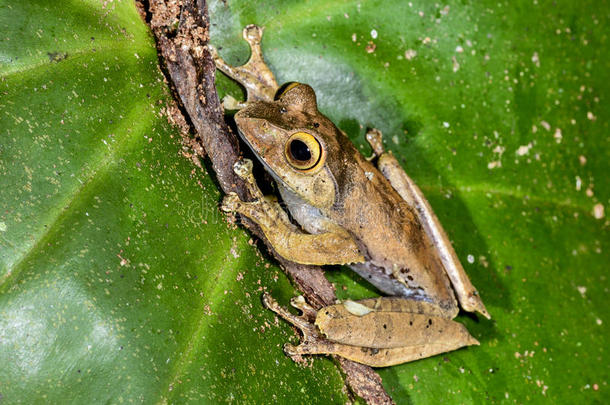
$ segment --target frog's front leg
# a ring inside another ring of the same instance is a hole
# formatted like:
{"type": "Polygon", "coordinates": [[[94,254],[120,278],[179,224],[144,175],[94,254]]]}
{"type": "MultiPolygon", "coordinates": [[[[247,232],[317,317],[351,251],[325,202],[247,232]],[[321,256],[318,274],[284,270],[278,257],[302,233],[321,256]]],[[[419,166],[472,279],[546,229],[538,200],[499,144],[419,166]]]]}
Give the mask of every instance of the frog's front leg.
{"type": "Polygon", "coordinates": [[[391,152],[384,152],[381,132],[376,129],[371,129],[367,132],[366,137],[378,159],[377,165],[379,169],[406,203],[415,208],[419,220],[428,236],[437,249],[439,257],[456,293],[459,302],[463,309],[470,312],[479,312],[489,320],[490,316],[481,299],[462,266],[443,228],[424,195],[412,179],[407,175],[391,152]]]}
{"type": "Polygon", "coordinates": [[[279,204],[264,198],[258,187],[252,174],[252,164],[250,160],[245,159],[237,162],[234,167],[235,173],[244,180],[254,200],[249,202],[241,201],[234,192],[226,196],[221,207],[225,212],[236,212],[249,218],[258,224],[275,251],[281,256],[290,261],[298,263],[319,265],[330,264],[346,264],[363,262],[364,258],[360,252],[354,240],[346,231],[339,227],[330,225],[327,232],[316,234],[308,234],[299,230],[290,220],[279,204]]]}
{"type": "Polygon", "coordinates": [[[291,304],[303,312],[302,316],[295,316],[282,307],[266,293],[263,298],[264,305],[301,330],[304,340],[297,346],[285,344],[284,351],[293,358],[303,355],[320,354],[332,354],[375,367],[385,367],[412,361],[457,349],[469,345],[479,345],[478,341],[471,336],[463,325],[438,314],[443,311],[431,310],[436,314],[420,313],[429,309],[413,301],[383,297],[355,302],[351,301],[325,307],[316,312],[306,304],[303,298],[291,300],[291,304]]]}
{"type": "MultiPolygon", "coordinates": [[[[260,45],[263,33],[263,28],[252,24],[245,27],[243,31],[243,38],[250,44],[251,55],[248,61],[242,66],[232,66],[225,62],[218,54],[215,48],[210,47],[211,52],[217,68],[227,75],[243,85],[247,91],[247,102],[261,100],[270,102],[274,100],[275,94],[279,87],[273,74],[264,61],[260,45]]],[[[248,103],[236,103],[234,98],[227,108],[234,109],[239,109],[244,107],[248,103]]]]}

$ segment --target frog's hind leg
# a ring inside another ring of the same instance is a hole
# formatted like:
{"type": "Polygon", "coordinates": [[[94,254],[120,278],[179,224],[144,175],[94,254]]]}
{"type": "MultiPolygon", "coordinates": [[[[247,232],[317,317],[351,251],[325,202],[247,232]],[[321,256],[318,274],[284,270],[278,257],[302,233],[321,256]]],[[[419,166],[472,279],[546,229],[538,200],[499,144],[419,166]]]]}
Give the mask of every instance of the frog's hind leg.
{"type": "Polygon", "coordinates": [[[302,342],[297,347],[288,343],[284,345],[284,350],[290,357],[294,359],[303,354],[324,354],[329,353],[328,346],[333,344],[322,337],[314,323],[316,315],[315,309],[308,305],[301,295],[291,300],[291,305],[301,311],[302,315],[298,316],[293,314],[283,307],[270,295],[265,293],[262,298],[263,303],[265,307],[274,312],[282,318],[300,330],[303,336],[302,342]]]}
{"type": "Polygon", "coordinates": [[[406,203],[415,208],[418,218],[431,242],[437,247],[439,257],[456,293],[459,302],[463,309],[470,312],[479,312],[489,320],[490,316],[481,299],[462,266],[445,232],[430,205],[419,188],[414,182],[404,171],[392,153],[384,151],[381,132],[376,129],[371,129],[366,133],[366,138],[378,159],[377,165],[379,169],[406,203]]]}
{"type": "Polygon", "coordinates": [[[265,293],[262,298],[264,306],[272,311],[300,330],[303,337],[301,343],[297,346],[287,343],[284,346],[284,352],[295,361],[302,361],[302,355],[313,355],[317,354],[338,355],[360,363],[367,364],[373,366],[386,366],[388,362],[395,358],[401,358],[393,356],[397,350],[389,349],[374,349],[352,346],[333,342],[324,338],[314,323],[316,315],[316,311],[308,305],[302,297],[291,300],[291,305],[302,311],[302,315],[298,316],[291,313],[286,309],[279,305],[270,295],[265,293]]]}
{"type": "MultiPolygon", "coordinates": [[[[397,325],[401,325],[403,319],[408,325],[411,319],[415,320],[423,318],[425,325],[431,326],[433,322],[436,328],[444,324],[443,330],[427,339],[414,339],[410,344],[411,336],[398,347],[366,347],[342,343],[326,338],[316,325],[319,321],[319,313],[309,306],[302,297],[298,297],[290,302],[293,306],[302,311],[302,315],[298,316],[291,313],[281,306],[268,294],[264,294],[262,299],[265,306],[299,329],[304,337],[298,346],[286,344],[283,351],[294,360],[300,361],[302,355],[309,355],[320,354],[341,356],[350,360],[374,367],[385,367],[421,359],[460,348],[469,345],[477,345],[478,341],[469,335],[464,326],[451,320],[428,314],[431,309],[394,300],[386,301],[382,298],[359,301],[351,306],[371,305],[370,309],[373,313],[368,316],[383,316],[385,311],[407,310],[412,313],[395,313],[390,315],[399,317],[397,325]],[[417,314],[422,311],[427,314],[417,314]]],[[[356,314],[347,314],[347,328],[338,328],[343,332],[354,329],[359,326],[363,326],[368,332],[361,336],[366,336],[373,332],[370,321],[361,321],[362,313],[356,314]]],[[[389,323],[382,319],[376,319],[371,323],[382,328],[389,323]]],[[[342,307],[343,303],[323,308],[325,312],[337,307],[342,307]]],[[[414,335],[421,335],[426,333],[427,329],[424,325],[421,332],[413,330],[414,335]]],[[[417,329],[417,324],[412,327],[417,329]]]]}

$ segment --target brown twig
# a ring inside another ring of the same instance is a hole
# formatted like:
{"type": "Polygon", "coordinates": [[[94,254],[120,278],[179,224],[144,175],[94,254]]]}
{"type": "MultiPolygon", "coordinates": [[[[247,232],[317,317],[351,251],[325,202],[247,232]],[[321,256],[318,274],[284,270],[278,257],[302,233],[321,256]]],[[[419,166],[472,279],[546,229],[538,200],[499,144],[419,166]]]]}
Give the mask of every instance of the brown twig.
{"type": "MultiPolygon", "coordinates": [[[[225,122],[223,112],[214,85],[215,66],[207,47],[209,40],[209,20],[206,1],[202,0],[136,0],[139,9],[155,36],[161,64],[182,112],[186,117],[177,116],[174,120],[180,122],[189,122],[198,137],[194,138],[187,134],[183,134],[185,144],[201,157],[207,152],[218,182],[224,193],[235,192],[243,199],[248,199],[247,191],[241,179],[233,173],[233,164],[239,157],[239,142],[225,122]]],[[[318,309],[326,305],[334,304],[336,298],[333,286],[326,279],[321,267],[300,265],[287,261],[276,254],[258,227],[253,223],[244,218],[241,222],[263,241],[313,307],[318,309]]],[[[346,383],[353,392],[370,404],[394,403],[382,386],[380,376],[369,367],[341,358],[336,358],[346,377],[346,383]]],[[[173,115],[179,115],[176,108],[173,115]]]]}

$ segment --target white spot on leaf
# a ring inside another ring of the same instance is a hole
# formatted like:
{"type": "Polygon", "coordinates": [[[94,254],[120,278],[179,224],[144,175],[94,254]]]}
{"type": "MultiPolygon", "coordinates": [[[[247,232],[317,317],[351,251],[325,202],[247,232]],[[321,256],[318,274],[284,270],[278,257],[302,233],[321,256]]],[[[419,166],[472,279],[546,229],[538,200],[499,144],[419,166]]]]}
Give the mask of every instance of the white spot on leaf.
{"type": "Polygon", "coordinates": [[[600,203],[599,203],[595,205],[593,209],[593,214],[596,219],[602,219],[604,216],[604,206],[600,203]]]}
{"type": "Polygon", "coordinates": [[[406,51],[405,52],[405,57],[407,60],[411,60],[415,58],[417,54],[416,50],[410,49],[406,51]]]}
{"type": "Polygon", "coordinates": [[[520,146],[516,152],[516,153],[518,156],[522,156],[528,154],[530,149],[532,148],[532,143],[530,142],[529,144],[520,146]]]}

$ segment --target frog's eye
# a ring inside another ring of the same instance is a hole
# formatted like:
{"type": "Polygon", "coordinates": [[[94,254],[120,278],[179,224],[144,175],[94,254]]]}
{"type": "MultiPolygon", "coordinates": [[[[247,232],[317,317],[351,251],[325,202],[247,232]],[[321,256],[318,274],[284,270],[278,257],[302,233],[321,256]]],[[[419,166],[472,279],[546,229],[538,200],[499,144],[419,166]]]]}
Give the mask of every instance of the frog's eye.
{"type": "Polygon", "coordinates": [[[309,171],[319,167],[323,162],[323,150],[318,140],[313,136],[304,132],[298,132],[291,135],[285,146],[285,156],[290,165],[296,169],[302,171],[309,171]]]}

